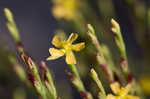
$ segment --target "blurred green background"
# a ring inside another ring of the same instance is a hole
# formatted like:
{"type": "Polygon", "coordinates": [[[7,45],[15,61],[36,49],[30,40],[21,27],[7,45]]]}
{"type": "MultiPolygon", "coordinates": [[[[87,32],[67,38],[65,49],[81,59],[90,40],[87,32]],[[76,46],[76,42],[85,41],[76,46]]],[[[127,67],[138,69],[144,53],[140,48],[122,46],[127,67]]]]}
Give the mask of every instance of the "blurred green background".
{"type": "MultiPolygon", "coordinates": [[[[27,95],[27,99],[36,99],[37,97],[34,92],[28,89],[25,84],[21,82],[13,70],[11,65],[7,59],[7,53],[14,53],[14,55],[17,55],[15,44],[13,40],[10,36],[7,30],[6,25],[6,20],[4,16],[3,9],[8,7],[14,14],[15,20],[20,31],[21,38],[25,48],[32,57],[38,62],[41,60],[45,60],[49,55],[48,48],[52,47],[51,42],[53,36],[56,30],[61,28],[62,29],[69,34],[72,32],[81,32],[78,29],[73,27],[72,25],[70,26],[71,21],[61,20],[56,20],[54,16],[52,15],[53,1],[43,0],[0,0],[0,99],[13,99],[15,91],[19,90],[20,94],[24,94],[24,90],[27,95]]],[[[133,0],[133,2],[129,0],[84,0],[82,1],[87,2],[88,8],[92,10],[82,9],[86,11],[84,11],[85,18],[83,26],[87,24],[87,23],[91,23],[96,28],[97,34],[100,40],[108,44],[113,53],[112,53],[114,57],[117,57],[113,42],[112,38],[112,34],[107,32],[110,32],[110,20],[113,16],[120,24],[127,50],[128,58],[131,69],[138,80],[141,76],[146,75],[150,76],[150,44],[149,46],[150,40],[150,18],[147,18],[147,13],[150,9],[150,4],[149,0],[133,0]],[[98,23],[102,24],[96,24],[95,19],[98,23]],[[110,7],[112,3],[113,7],[110,7]],[[102,31],[102,34],[98,33],[102,31]],[[106,40],[102,39],[106,37],[106,40]],[[102,27],[103,29],[98,30],[102,27]],[[112,11],[114,9],[115,13],[112,11]]],[[[72,96],[74,96],[74,99],[79,99],[79,96],[70,83],[64,71],[65,69],[69,69],[65,65],[64,61],[62,58],[52,62],[46,62],[51,69],[56,83],[56,87],[58,91],[58,94],[66,99],[71,99],[72,96]]],[[[85,39],[81,33],[81,39],[85,39]]],[[[17,56],[20,63],[22,63],[18,56],[17,56]]]]}

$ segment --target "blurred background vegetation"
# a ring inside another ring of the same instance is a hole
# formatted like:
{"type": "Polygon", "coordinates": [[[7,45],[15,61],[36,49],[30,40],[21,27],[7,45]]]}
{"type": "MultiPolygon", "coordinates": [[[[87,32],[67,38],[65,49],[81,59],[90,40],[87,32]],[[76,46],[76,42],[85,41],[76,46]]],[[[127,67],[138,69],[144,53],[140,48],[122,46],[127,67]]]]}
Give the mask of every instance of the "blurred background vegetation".
{"type": "MultiPolygon", "coordinates": [[[[37,97],[33,91],[28,89],[25,84],[20,81],[15,72],[12,65],[8,60],[7,54],[12,53],[16,55],[21,65],[22,63],[17,55],[15,44],[13,40],[10,36],[7,30],[6,25],[6,21],[3,10],[5,8],[9,8],[14,14],[15,20],[20,31],[21,38],[24,45],[26,49],[33,58],[38,62],[41,60],[45,60],[49,55],[48,48],[52,47],[51,42],[53,36],[57,31],[61,29],[68,35],[72,32],[79,33],[80,37],[79,41],[84,41],[88,44],[85,49],[82,53],[76,54],[79,60],[78,67],[80,69],[81,75],[85,83],[89,85],[90,79],[86,77],[91,64],[96,65],[93,54],[94,54],[93,47],[90,43],[86,35],[87,29],[86,25],[89,23],[93,25],[95,29],[97,35],[100,42],[101,43],[108,45],[112,53],[113,58],[116,64],[118,64],[117,58],[119,55],[117,48],[114,42],[113,35],[110,29],[111,26],[110,21],[112,17],[117,20],[121,27],[123,37],[126,46],[128,59],[131,70],[138,81],[143,77],[150,77],[150,44],[150,1],[148,0],[48,0],[0,0],[0,99],[36,99],[37,97]],[[15,91],[16,93],[20,92],[21,98],[17,98],[20,96],[15,96],[15,91]]],[[[68,69],[63,59],[58,59],[57,61],[47,62],[49,67],[52,71],[58,93],[63,99],[70,99],[74,96],[74,99],[78,99],[80,98],[78,94],[74,89],[70,83],[64,71],[66,69],[68,69]]],[[[104,82],[108,83],[107,82],[104,78],[104,82]]],[[[92,90],[89,87],[88,90],[92,90]]],[[[92,83],[90,86],[93,86],[92,83]]],[[[100,73],[102,76],[104,75],[100,73]]]]}

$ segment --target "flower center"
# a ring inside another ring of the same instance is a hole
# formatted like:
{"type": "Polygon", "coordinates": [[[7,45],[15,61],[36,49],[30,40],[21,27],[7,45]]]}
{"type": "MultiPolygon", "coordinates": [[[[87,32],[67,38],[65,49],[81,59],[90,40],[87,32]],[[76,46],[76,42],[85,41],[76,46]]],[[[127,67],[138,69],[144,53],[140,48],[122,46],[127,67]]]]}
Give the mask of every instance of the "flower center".
{"type": "Polygon", "coordinates": [[[72,44],[68,42],[65,42],[63,45],[63,47],[66,51],[71,50],[71,46],[72,44]]]}

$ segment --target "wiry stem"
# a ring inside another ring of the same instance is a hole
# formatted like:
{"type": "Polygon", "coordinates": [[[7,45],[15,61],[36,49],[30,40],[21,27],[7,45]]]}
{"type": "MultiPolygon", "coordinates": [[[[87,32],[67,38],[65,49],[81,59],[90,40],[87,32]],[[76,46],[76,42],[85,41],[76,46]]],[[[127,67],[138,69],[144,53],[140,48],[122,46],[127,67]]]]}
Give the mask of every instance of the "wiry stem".
{"type": "Polygon", "coordinates": [[[20,79],[22,81],[27,83],[28,85],[29,83],[27,79],[27,76],[21,64],[19,64],[16,58],[16,57],[11,54],[8,54],[8,58],[12,65],[14,70],[20,79]]]}
{"type": "Polygon", "coordinates": [[[47,99],[46,92],[44,85],[43,85],[41,80],[37,69],[37,65],[35,63],[31,58],[32,57],[30,57],[24,52],[20,52],[20,49],[24,49],[19,47],[22,47],[20,46],[16,47],[18,48],[18,52],[19,52],[22,59],[26,65],[27,67],[28,72],[28,76],[29,76],[33,79],[30,80],[38,93],[42,96],[43,99],[47,99]]]}
{"type": "Polygon", "coordinates": [[[95,70],[93,69],[91,69],[91,74],[90,75],[94,81],[95,81],[97,85],[100,90],[100,96],[99,94],[100,99],[105,99],[106,98],[106,94],[101,82],[99,79],[97,74],[95,70]]]}
{"type": "Polygon", "coordinates": [[[6,8],[4,9],[5,15],[8,21],[7,24],[8,29],[11,35],[15,41],[17,45],[17,49],[22,60],[23,60],[27,67],[28,73],[27,71],[28,75],[28,76],[34,87],[39,94],[43,99],[47,99],[46,92],[46,91],[43,85],[37,70],[35,62],[25,53],[23,45],[20,40],[20,38],[19,33],[14,20],[13,15],[9,9],[6,8]]]}
{"type": "Polygon", "coordinates": [[[112,28],[113,29],[111,29],[115,36],[113,37],[115,37],[115,41],[117,46],[119,50],[121,55],[120,58],[121,66],[126,78],[127,78],[128,81],[132,80],[130,76],[131,75],[128,67],[128,63],[126,53],[125,43],[124,43],[121,32],[119,24],[113,19],[111,20],[112,28]]]}
{"type": "Polygon", "coordinates": [[[70,79],[75,88],[79,91],[80,94],[83,99],[93,99],[91,94],[85,90],[83,83],[80,79],[79,77],[78,77],[73,73],[66,71],[66,72],[70,79]]]}
{"type": "Polygon", "coordinates": [[[103,70],[104,72],[107,76],[110,82],[113,82],[114,80],[113,72],[111,67],[107,65],[107,62],[102,51],[101,45],[100,44],[95,34],[95,31],[93,27],[89,24],[88,25],[88,34],[91,40],[95,46],[98,52],[97,55],[97,57],[96,57],[99,64],[103,70]]]}
{"type": "Polygon", "coordinates": [[[113,19],[111,20],[112,28],[113,29],[111,29],[115,36],[115,38],[116,44],[119,50],[121,55],[120,58],[121,61],[120,62],[121,66],[127,81],[128,81],[128,83],[132,82],[134,86],[135,87],[131,90],[134,92],[136,92],[143,98],[141,99],[145,99],[144,98],[143,94],[142,94],[138,84],[133,76],[130,71],[128,65],[128,63],[126,51],[124,40],[123,40],[119,24],[113,19]]]}
{"type": "Polygon", "coordinates": [[[52,98],[53,99],[57,99],[58,96],[57,95],[56,89],[54,83],[50,72],[44,61],[42,61],[40,62],[40,66],[39,70],[41,74],[41,78],[42,78],[45,84],[45,85],[47,88],[52,98]]]}
{"type": "Polygon", "coordinates": [[[83,97],[83,99],[93,99],[92,96],[89,92],[87,92],[85,88],[84,85],[80,77],[77,69],[76,66],[74,64],[68,64],[70,69],[71,69],[72,73],[68,72],[67,73],[70,78],[70,79],[75,87],[77,88],[81,96],[83,97]],[[73,74],[72,74],[73,73],[73,74]]]}

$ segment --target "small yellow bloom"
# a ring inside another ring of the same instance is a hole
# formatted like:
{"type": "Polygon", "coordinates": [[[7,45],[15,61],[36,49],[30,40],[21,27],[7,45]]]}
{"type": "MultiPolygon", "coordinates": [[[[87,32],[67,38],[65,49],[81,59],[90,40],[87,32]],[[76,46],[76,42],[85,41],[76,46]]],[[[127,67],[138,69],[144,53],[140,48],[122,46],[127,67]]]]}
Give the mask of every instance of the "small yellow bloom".
{"type": "Polygon", "coordinates": [[[150,76],[144,76],[142,77],[141,78],[139,82],[141,87],[141,88],[145,94],[146,94],[150,95],[150,76]]]}
{"type": "Polygon", "coordinates": [[[138,96],[133,96],[128,94],[132,87],[132,84],[130,83],[126,87],[123,88],[123,87],[121,88],[120,84],[118,82],[115,82],[110,85],[111,88],[115,95],[109,94],[107,96],[106,99],[141,99],[138,96]],[[116,96],[115,96],[116,95],[116,96]]]}
{"type": "Polygon", "coordinates": [[[53,15],[58,19],[63,18],[69,20],[73,19],[75,17],[77,8],[78,6],[77,2],[79,1],[75,0],[53,0],[54,7],[53,5],[52,11],[53,15]]]}
{"type": "Polygon", "coordinates": [[[78,38],[78,34],[72,33],[66,41],[65,38],[58,34],[57,36],[56,34],[52,40],[52,44],[56,47],[61,49],[51,48],[49,49],[49,53],[52,55],[48,57],[47,60],[54,60],[63,56],[66,55],[66,63],[69,64],[76,64],[76,59],[74,54],[73,51],[82,51],[80,50],[84,49],[85,45],[85,43],[83,42],[75,44],[71,44],[78,38]]]}

